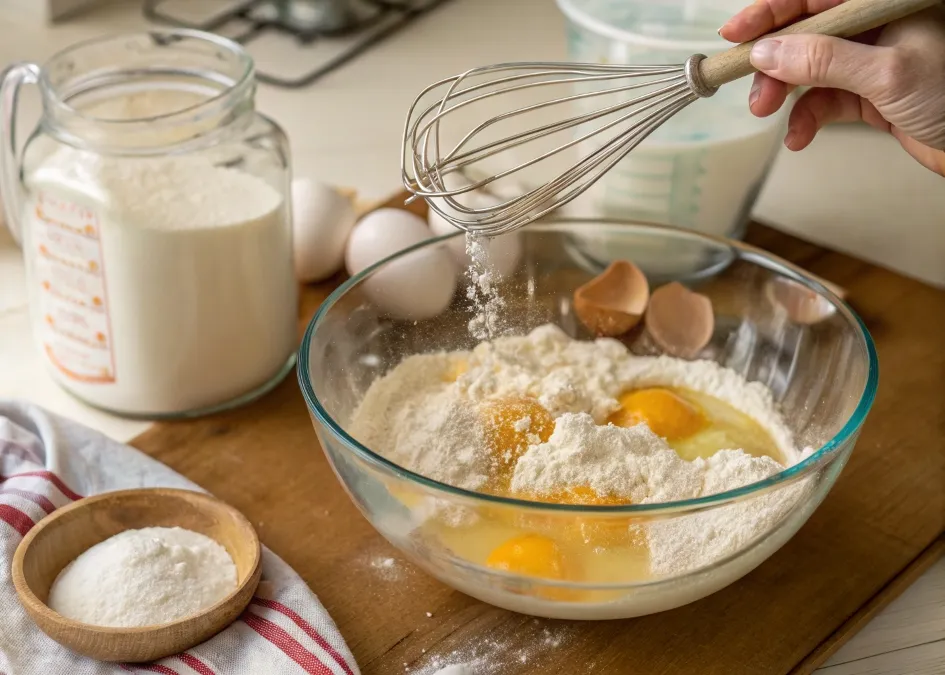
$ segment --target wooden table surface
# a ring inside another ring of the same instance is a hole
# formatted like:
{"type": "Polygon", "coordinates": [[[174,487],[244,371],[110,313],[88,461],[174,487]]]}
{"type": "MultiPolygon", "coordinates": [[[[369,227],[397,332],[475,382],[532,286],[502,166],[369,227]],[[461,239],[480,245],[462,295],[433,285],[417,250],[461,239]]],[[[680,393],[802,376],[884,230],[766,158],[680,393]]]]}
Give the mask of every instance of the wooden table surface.
{"type": "MultiPolygon", "coordinates": [[[[365,674],[427,673],[449,662],[482,657],[492,666],[483,673],[619,673],[729,675],[761,673],[809,673],[830,657],[843,642],[907,585],[894,579],[905,571],[914,576],[930,566],[945,546],[939,538],[945,527],[945,342],[945,293],[866,263],[755,224],[747,239],[844,287],[875,338],[881,364],[880,389],[857,448],[833,490],[801,531],[766,563],[732,586],[686,607],[635,620],[581,623],[534,619],[491,607],[442,585],[408,563],[360,516],[336,481],[320,449],[294,377],[251,406],[200,420],[159,424],[135,440],[133,444],[240,509],[256,526],[263,542],[290,564],[314,589],[338,625],[365,674]]],[[[305,289],[300,329],[331,287],[331,283],[305,289]]],[[[850,675],[855,670],[835,670],[835,675],[850,675]]]]}
{"type": "Polygon", "coordinates": [[[817,670],[815,675],[942,675],[945,671],[945,557],[941,557],[901,594],[872,619],[817,670]]]}

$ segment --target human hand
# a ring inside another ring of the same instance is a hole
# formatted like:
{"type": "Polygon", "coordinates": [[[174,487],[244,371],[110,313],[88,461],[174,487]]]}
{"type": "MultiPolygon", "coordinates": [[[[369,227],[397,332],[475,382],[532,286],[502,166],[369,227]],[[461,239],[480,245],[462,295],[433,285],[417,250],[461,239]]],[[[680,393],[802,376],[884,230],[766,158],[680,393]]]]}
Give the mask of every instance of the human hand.
{"type": "MultiPolygon", "coordinates": [[[[945,6],[939,5],[850,40],[811,34],[790,35],[758,41],[751,51],[751,64],[757,69],[749,98],[749,108],[757,117],[769,116],[779,109],[795,86],[814,87],[799,98],[791,111],[784,143],[791,151],[807,148],[820,128],[832,122],[860,120],[895,137],[908,154],[931,170],[945,176],[945,6]]],[[[733,42],[747,42],[806,15],[816,14],[838,5],[842,0],[757,0],[730,19],[719,31],[722,37],[733,42]]]]}

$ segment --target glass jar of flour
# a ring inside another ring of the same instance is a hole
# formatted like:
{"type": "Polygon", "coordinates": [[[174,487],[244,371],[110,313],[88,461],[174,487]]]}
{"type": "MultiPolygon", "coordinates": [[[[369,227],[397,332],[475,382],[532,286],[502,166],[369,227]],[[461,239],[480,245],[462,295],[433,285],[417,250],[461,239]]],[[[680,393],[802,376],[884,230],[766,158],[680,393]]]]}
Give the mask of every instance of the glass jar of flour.
{"type": "Polygon", "coordinates": [[[294,366],[298,288],[294,277],[289,199],[290,168],[286,137],[280,127],[254,110],[255,79],[252,60],[238,44],[219,37],[187,30],[167,30],[99,39],[68,48],[43,65],[21,64],[8,69],[1,88],[3,129],[2,188],[7,220],[25,255],[35,339],[53,376],[69,392],[92,405],[123,415],[152,418],[196,415],[240,404],[269,391],[294,366]],[[38,83],[43,105],[41,121],[18,155],[14,135],[17,91],[22,83],[38,83]]]}

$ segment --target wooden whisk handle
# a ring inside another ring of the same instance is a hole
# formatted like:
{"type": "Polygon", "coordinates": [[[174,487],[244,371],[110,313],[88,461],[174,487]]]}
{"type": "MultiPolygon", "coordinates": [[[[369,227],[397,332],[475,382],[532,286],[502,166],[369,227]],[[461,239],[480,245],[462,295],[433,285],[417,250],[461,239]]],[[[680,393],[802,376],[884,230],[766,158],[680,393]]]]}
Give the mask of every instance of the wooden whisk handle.
{"type": "MultiPolygon", "coordinates": [[[[831,9],[805,19],[763,37],[770,37],[803,33],[828,35],[838,37],[849,37],[883,25],[938,4],[941,0],[849,0],[831,9]]],[[[757,40],[753,40],[702,60],[699,65],[702,82],[710,90],[755,72],[749,61],[750,50],[757,40]]]]}

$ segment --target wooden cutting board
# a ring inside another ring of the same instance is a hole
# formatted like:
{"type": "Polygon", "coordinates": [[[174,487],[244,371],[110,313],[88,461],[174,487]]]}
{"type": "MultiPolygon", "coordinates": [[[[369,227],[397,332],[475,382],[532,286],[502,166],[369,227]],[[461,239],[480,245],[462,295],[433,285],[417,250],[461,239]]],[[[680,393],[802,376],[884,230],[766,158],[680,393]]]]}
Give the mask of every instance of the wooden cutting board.
{"type": "MultiPolygon", "coordinates": [[[[536,674],[753,675],[810,673],[945,551],[945,305],[945,292],[867,263],[753,223],[746,239],[844,287],[876,341],[881,367],[879,394],[855,451],[833,490],[799,533],[774,556],[742,580],[699,602],[668,612],[633,620],[583,623],[535,619],[494,608],[448,588],[406,562],[360,515],[336,480],[320,448],[294,375],[264,398],[244,408],[198,420],[158,424],[132,443],[241,510],[256,525],[262,541],[303,576],[330,612],[366,675],[429,673],[443,665],[479,659],[476,675],[536,674]]],[[[319,304],[341,278],[303,289],[299,335],[319,304]]]]}

